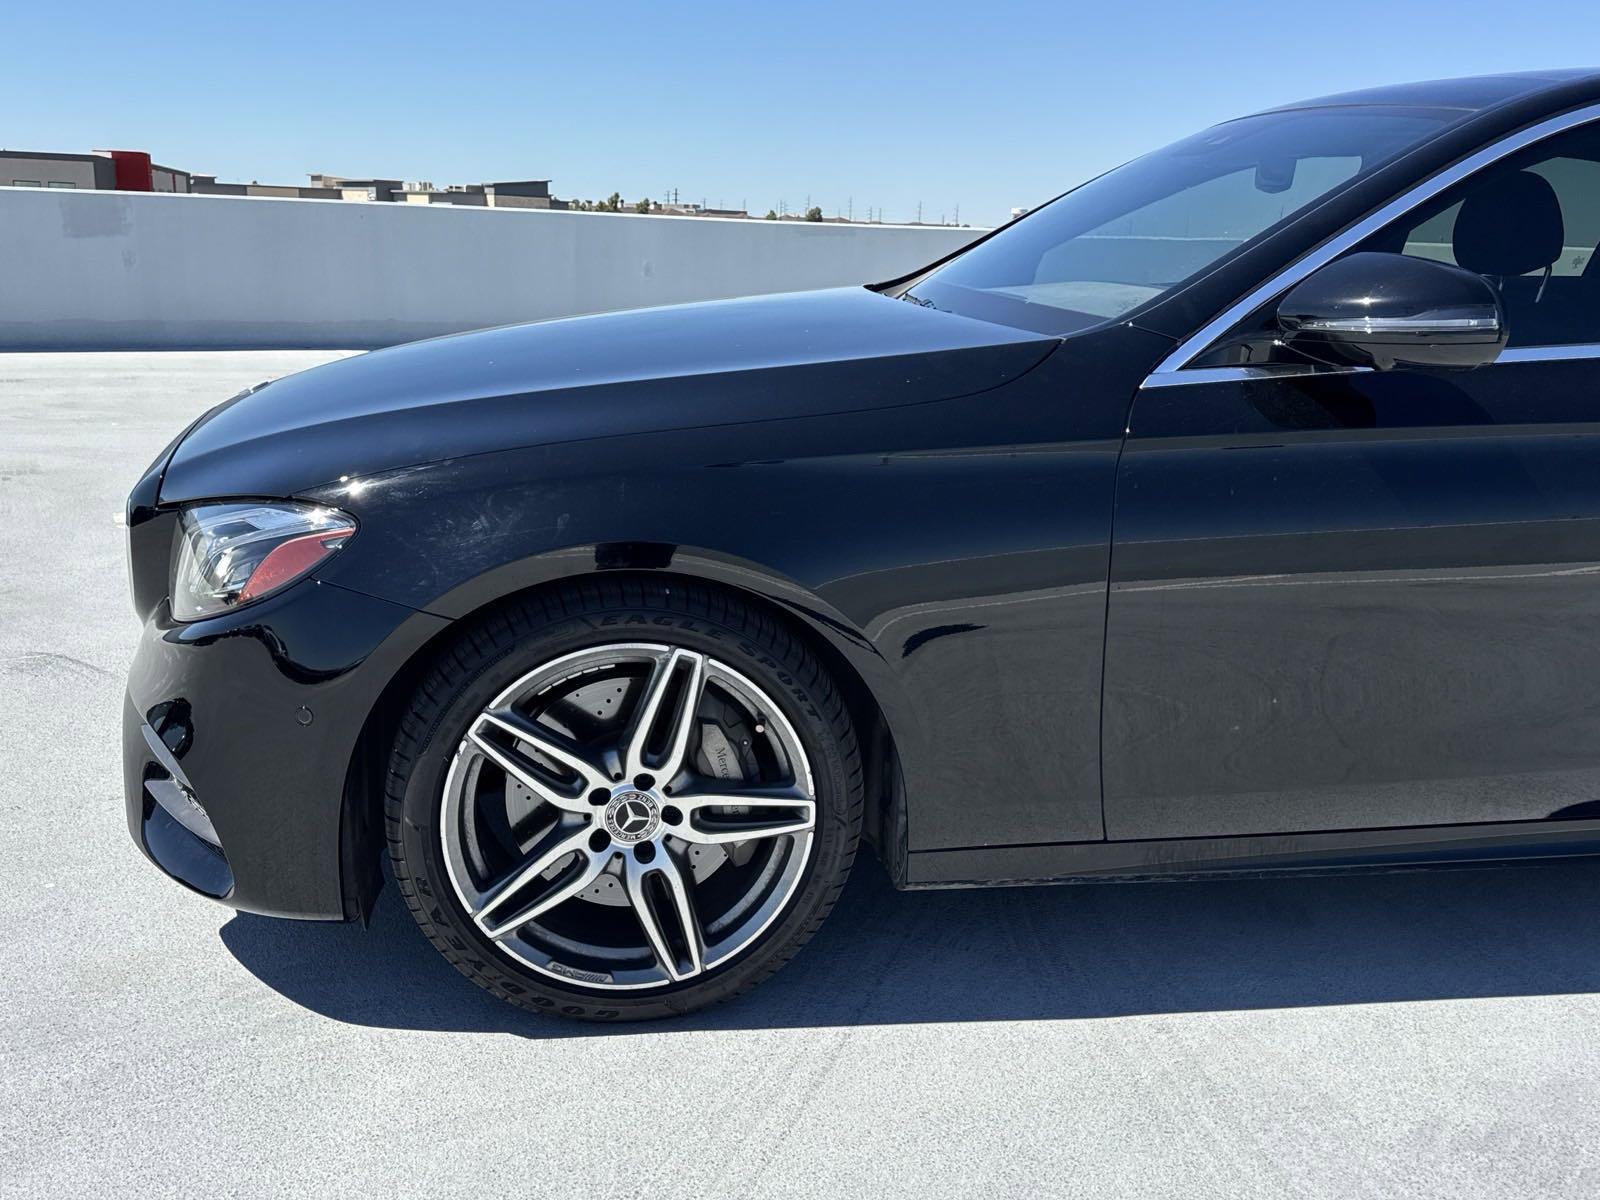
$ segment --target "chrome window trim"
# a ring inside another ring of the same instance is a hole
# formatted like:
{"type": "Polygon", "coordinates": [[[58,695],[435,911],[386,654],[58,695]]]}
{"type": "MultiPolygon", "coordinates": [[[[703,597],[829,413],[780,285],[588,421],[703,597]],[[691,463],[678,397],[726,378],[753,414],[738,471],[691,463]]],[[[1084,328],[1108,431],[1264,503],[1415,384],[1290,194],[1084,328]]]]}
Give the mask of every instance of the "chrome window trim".
{"type": "MultiPolygon", "coordinates": [[[[1317,376],[1321,377],[1370,373],[1374,368],[1284,364],[1272,366],[1233,366],[1185,369],[1181,371],[1151,374],[1141,385],[1141,389],[1147,389],[1215,383],[1272,380],[1317,376]]],[[[1578,361],[1600,359],[1600,344],[1578,344],[1523,347],[1503,350],[1492,365],[1538,362],[1578,361]]]]}
{"type": "Polygon", "coordinates": [[[1141,384],[1141,390],[1146,389],[1213,383],[1271,380],[1313,376],[1327,376],[1369,373],[1372,367],[1323,367],[1312,365],[1283,364],[1272,366],[1230,366],[1186,369],[1181,372],[1154,373],[1141,384]]]}
{"type": "Polygon", "coordinates": [[[1600,344],[1584,343],[1580,344],[1522,347],[1503,350],[1495,363],[1538,362],[1547,362],[1594,359],[1600,358],[1600,344]]]}
{"type": "MultiPolygon", "coordinates": [[[[1452,165],[1317,247],[1222,312],[1177,347],[1154,370],[1140,387],[1156,387],[1219,381],[1212,372],[1232,370],[1263,370],[1259,368],[1210,368],[1186,369],[1186,364],[1206,350],[1243,317],[1414,208],[1488,166],[1527,147],[1578,126],[1600,120],[1600,103],[1557,116],[1508,136],[1452,165]]],[[[1552,361],[1561,358],[1589,358],[1597,355],[1570,353],[1545,357],[1537,361],[1552,361]]],[[[1515,356],[1521,351],[1506,351],[1498,361],[1535,361],[1515,356]]],[[[1528,347],[1521,350],[1572,350],[1572,347],[1528,347]]],[[[1289,369],[1296,374],[1323,373],[1314,369],[1289,369]]],[[[1273,372],[1275,378],[1287,372],[1273,372]]]]}

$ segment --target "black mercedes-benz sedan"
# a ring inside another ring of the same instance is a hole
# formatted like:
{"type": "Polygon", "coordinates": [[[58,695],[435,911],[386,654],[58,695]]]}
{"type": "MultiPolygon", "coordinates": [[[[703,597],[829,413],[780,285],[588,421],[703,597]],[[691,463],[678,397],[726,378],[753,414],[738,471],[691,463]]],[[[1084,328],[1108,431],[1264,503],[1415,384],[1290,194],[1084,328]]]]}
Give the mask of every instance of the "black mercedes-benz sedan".
{"type": "Polygon", "coordinates": [[[1566,71],[1407,85],[1289,105],[1223,124],[1109,172],[917,274],[874,286],[579,318],[454,336],[349,358],[236,395],[184,431],[132,490],[127,517],[134,599],[144,625],[125,706],[126,803],[131,835],[158,866],[193,889],[253,913],[362,920],[381,886],[383,857],[423,932],[464,975],[512,1003],[569,1016],[617,1020],[679,1013],[747,989],[790,959],[824,919],[864,841],[900,888],[1364,868],[1596,853],[1600,838],[1600,72],[1566,71]]]}

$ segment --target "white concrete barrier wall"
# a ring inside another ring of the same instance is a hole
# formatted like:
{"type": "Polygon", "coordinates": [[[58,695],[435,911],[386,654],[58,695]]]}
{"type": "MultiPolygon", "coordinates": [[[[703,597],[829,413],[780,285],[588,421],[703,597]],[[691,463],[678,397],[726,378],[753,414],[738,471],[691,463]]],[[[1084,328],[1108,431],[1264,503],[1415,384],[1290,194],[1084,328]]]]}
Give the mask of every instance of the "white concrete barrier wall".
{"type": "Polygon", "coordinates": [[[937,259],[982,234],[980,230],[464,208],[381,203],[0,188],[0,350],[214,347],[372,347],[484,326],[633,307],[861,283],[891,278],[937,259]]]}

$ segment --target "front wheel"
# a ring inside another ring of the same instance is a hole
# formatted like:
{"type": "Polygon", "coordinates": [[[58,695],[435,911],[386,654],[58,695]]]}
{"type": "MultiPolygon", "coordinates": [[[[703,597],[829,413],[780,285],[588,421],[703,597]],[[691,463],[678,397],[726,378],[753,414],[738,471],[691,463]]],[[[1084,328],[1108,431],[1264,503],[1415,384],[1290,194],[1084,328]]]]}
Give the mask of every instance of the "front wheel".
{"type": "Polygon", "coordinates": [[[783,624],[736,599],[699,586],[600,581],[520,599],[461,632],[435,662],[401,724],[388,777],[387,830],[396,879],[422,930],[458,969],[489,991],[523,1007],[589,1019],[641,1019],[685,1012],[739,993],[778,969],[807,941],[835,901],[855,854],[862,814],[861,768],[856,738],[839,691],[811,653],[783,624]]]}

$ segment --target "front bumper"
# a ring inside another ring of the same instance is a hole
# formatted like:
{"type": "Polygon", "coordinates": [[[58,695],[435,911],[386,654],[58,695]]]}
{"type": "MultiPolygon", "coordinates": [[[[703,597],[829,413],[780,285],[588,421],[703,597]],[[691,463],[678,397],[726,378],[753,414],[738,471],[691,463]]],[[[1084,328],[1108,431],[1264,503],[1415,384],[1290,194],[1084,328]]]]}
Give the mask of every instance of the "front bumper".
{"type": "MultiPolygon", "coordinates": [[[[353,846],[345,799],[358,740],[385,689],[409,660],[450,622],[338,586],[307,580],[240,612],[190,624],[173,624],[163,603],[146,623],[130,673],[123,731],[125,797],[130,833],[147,856],[174,879],[236,908],[268,915],[337,920],[353,916],[349,875],[355,855],[376,853],[376,845],[353,846]]],[[[377,805],[376,797],[355,797],[355,803],[377,805]]]]}

